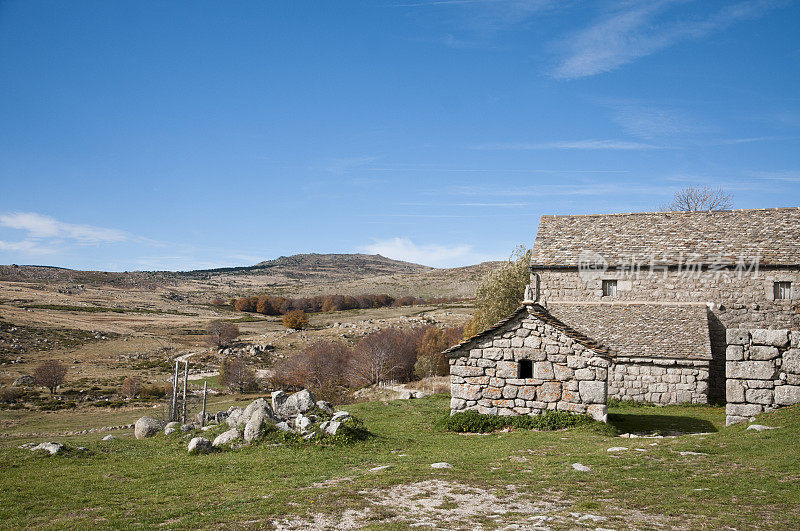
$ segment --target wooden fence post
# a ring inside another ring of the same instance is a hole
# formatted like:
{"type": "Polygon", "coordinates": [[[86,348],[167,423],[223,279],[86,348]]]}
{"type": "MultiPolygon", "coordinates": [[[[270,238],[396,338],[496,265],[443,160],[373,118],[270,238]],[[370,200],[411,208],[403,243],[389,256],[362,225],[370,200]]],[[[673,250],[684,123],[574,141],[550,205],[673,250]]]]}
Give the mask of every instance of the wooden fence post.
{"type": "Polygon", "coordinates": [[[182,424],[186,424],[186,400],[188,377],[188,359],[184,363],[183,393],[182,416],[182,424]]]}
{"type": "Polygon", "coordinates": [[[172,400],[170,406],[170,410],[169,421],[177,421],[177,397],[178,381],[179,361],[175,360],[175,368],[173,381],[172,400]]]}
{"type": "Polygon", "coordinates": [[[205,427],[206,411],[206,407],[207,385],[207,381],[204,381],[203,392],[202,408],[201,421],[201,427],[205,427]]]}

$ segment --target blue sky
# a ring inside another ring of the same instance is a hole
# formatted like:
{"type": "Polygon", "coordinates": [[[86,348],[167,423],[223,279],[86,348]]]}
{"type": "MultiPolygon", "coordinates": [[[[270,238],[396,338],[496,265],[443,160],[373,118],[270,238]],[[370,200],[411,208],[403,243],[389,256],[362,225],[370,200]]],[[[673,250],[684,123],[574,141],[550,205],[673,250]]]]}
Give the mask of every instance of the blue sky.
{"type": "Polygon", "coordinates": [[[540,215],[649,211],[668,201],[676,190],[688,185],[721,186],[734,195],[736,208],[800,206],[800,6],[797,1],[689,1],[412,0],[221,2],[2,1],[0,8],[0,263],[43,264],[86,269],[186,269],[240,265],[301,252],[368,252],[435,266],[465,265],[507,256],[517,244],[532,245],[540,215]]]}

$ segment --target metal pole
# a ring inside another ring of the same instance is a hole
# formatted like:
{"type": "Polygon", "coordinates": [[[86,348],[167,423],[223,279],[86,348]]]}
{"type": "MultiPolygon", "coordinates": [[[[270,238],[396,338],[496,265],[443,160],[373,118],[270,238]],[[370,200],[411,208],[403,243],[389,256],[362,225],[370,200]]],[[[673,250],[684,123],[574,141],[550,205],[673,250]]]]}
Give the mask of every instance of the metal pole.
{"type": "Polygon", "coordinates": [[[177,389],[178,381],[179,361],[175,361],[175,368],[173,382],[172,399],[170,407],[170,411],[169,420],[173,421],[177,420],[177,389]]]}
{"type": "Polygon", "coordinates": [[[183,393],[182,416],[182,423],[185,424],[186,422],[186,398],[188,378],[188,359],[184,363],[184,370],[183,389],[183,393]]]}
{"type": "Polygon", "coordinates": [[[203,392],[202,410],[201,419],[201,427],[205,427],[206,411],[206,405],[207,385],[207,381],[204,381],[203,392]]]}

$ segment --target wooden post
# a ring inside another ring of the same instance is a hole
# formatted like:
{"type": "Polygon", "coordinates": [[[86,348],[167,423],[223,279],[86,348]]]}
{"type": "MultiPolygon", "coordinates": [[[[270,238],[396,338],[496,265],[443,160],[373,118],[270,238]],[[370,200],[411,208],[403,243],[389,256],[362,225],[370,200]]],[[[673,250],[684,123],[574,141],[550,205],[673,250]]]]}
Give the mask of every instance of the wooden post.
{"type": "Polygon", "coordinates": [[[179,361],[175,360],[175,368],[173,382],[173,386],[172,399],[170,407],[169,421],[177,421],[177,398],[179,361]]]}
{"type": "Polygon", "coordinates": [[[184,363],[183,393],[182,416],[182,423],[185,424],[186,422],[186,400],[188,377],[188,359],[184,363]]]}
{"type": "Polygon", "coordinates": [[[207,385],[207,381],[204,381],[203,392],[202,408],[201,419],[201,427],[205,427],[206,407],[207,385]]]}

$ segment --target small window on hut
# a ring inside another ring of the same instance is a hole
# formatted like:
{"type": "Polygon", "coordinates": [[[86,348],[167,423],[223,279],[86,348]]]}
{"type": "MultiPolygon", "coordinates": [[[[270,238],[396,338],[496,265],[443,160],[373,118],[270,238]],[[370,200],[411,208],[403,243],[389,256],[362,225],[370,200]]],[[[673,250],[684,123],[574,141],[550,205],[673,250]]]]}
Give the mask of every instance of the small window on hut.
{"type": "Polygon", "coordinates": [[[774,283],[774,300],[785,299],[791,299],[791,282],[787,281],[780,281],[774,283]]]}
{"type": "Polygon", "coordinates": [[[518,378],[522,379],[529,378],[533,378],[533,365],[532,360],[520,360],[518,364],[518,378]]]}
{"type": "Polygon", "coordinates": [[[617,296],[617,280],[602,280],[602,295],[605,297],[613,297],[617,296]]]}

